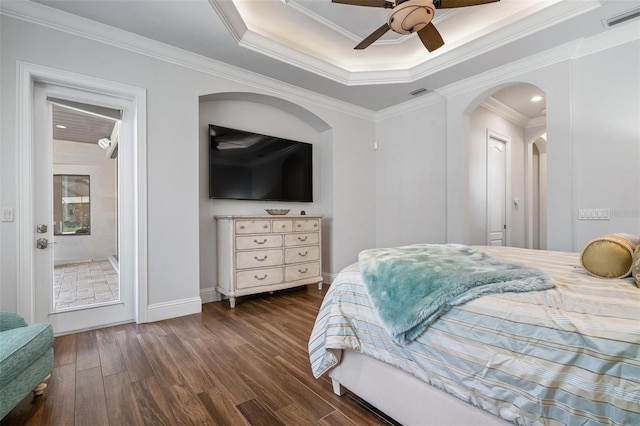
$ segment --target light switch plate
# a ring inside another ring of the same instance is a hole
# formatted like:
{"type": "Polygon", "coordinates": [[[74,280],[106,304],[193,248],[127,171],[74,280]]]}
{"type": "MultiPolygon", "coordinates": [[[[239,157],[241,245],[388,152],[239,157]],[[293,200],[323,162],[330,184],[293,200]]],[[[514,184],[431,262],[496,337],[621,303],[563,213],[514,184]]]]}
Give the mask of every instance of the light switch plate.
{"type": "Polygon", "coordinates": [[[14,209],[10,207],[2,207],[2,222],[13,222],[14,220],[14,209]]]}
{"type": "Polygon", "coordinates": [[[611,209],[607,208],[602,208],[598,209],[579,209],[578,218],[580,220],[610,220],[611,214],[611,209]]]}

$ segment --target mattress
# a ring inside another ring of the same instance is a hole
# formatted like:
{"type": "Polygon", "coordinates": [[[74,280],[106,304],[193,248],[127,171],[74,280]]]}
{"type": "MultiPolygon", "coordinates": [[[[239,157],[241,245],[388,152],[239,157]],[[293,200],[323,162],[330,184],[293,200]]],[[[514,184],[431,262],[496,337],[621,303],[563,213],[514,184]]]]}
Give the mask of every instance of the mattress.
{"type": "Polygon", "coordinates": [[[340,273],[330,288],[320,309],[309,343],[310,360],[314,376],[319,377],[338,363],[341,349],[359,352],[400,369],[425,382],[504,419],[519,424],[606,424],[619,425],[640,424],[640,292],[631,279],[603,279],[590,276],[580,267],[579,254],[503,247],[476,247],[490,255],[518,261],[541,269],[552,275],[555,281],[554,289],[539,292],[511,293],[484,296],[453,308],[442,316],[414,341],[401,346],[392,340],[369,301],[357,264],[350,265],[340,273]]]}

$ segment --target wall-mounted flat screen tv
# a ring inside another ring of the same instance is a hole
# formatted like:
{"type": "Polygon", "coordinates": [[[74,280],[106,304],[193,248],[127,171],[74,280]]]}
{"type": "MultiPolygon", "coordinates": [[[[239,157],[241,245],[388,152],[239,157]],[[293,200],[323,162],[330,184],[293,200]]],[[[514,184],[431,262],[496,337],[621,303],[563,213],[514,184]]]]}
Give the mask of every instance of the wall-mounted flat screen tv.
{"type": "Polygon", "coordinates": [[[313,202],[313,189],[312,144],[209,124],[210,145],[209,156],[209,198],[216,199],[313,202]]]}

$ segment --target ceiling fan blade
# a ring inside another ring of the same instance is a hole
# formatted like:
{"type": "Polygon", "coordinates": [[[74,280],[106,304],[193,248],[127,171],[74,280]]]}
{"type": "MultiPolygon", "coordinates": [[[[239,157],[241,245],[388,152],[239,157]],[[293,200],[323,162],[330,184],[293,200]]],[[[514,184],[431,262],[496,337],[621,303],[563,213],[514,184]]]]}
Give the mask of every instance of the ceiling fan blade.
{"type": "Polygon", "coordinates": [[[471,6],[486,4],[501,1],[499,0],[436,0],[433,2],[436,9],[451,8],[455,8],[471,6]]]}
{"type": "Polygon", "coordinates": [[[430,22],[429,24],[419,31],[418,30],[418,35],[422,42],[429,52],[431,52],[443,46],[444,42],[439,32],[434,25],[430,22]]]}
{"type": "Polygon", "coordinates": [[[359,43],[354,49],[359,50],[365,49],[391,29],[386,23],[372,33],[359,43]]]}
{"type": "Polygon", "coordinates": [[[385,0],[332,0],[333,3],[360,6],[374,7],[387,8],[393,8],[395,5],[395,3],[385,0]]]}

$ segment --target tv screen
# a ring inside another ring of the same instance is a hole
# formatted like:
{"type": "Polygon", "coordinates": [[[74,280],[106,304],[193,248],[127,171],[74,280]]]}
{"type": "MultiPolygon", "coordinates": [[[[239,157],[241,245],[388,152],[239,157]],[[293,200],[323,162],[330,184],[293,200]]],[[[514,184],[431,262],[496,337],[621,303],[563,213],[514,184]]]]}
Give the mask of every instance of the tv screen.
{"type": "Polygon", "coordinates": [[[313,202],[312,179],[312,144],[223,127],[211,124],[209,128],[210,141],[209,160],[209,196],[213,199],[260,200],[309,202],[313,202]]]}

